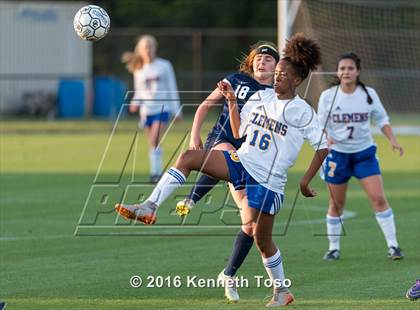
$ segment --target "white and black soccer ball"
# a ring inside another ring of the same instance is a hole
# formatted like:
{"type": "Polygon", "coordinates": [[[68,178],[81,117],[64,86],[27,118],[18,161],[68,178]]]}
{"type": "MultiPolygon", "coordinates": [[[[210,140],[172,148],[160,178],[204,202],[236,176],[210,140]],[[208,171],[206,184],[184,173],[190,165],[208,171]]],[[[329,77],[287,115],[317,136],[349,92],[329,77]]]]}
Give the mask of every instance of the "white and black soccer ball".
{"type": "Polygon", "coordinates": [[[99,40],[106,36],[110,28],[110,19],[106,11],[100,7],[95,5],[87,5],[78,10],[74,18],[74,29],[78,36],[84,40],[95,41],[99,40]]]}

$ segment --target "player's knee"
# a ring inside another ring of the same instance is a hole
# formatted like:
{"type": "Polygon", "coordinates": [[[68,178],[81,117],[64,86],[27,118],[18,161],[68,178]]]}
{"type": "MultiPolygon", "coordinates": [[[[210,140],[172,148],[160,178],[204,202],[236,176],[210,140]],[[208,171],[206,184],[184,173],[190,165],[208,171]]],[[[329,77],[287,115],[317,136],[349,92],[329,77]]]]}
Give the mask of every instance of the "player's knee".
{"type": "Polygon", "coordinates": [[[342,211],[344,208],[345,204],[345,200],[343,199],[338,199],[334,198],[336,199],[332,199],[329,204],[329,213],[336,213],[338,216],[341,215],[342,211]]]}
{"type": "Polygon", "coordinates": [[[340,207],[339,207],[336,205],[334,205],[330,204],[328,210],[327,214],[331,216],[338,217],[342,215],[343,213],[344,206],[340,207]]]}
{"type": "Polygon", "coordinates": [[[192,150],[185,150],[187,151],[183,151],[178,158],[176,165],[178,167],[188,167],[192,164],[191,163],[193,157],[192,156],[192,150]]]}
{"type": "Polygon", "coordinates": [[[377,209],[383,210],[386,209],[388,206],[388,204],[384,196],[382,195],[377,195],[371,198],[372,202],[376,210],[377,209]]]}
{"type": "Polygon", "coordinates": [[[242,225],[241,228],[242,231],[249,236],[253,236],[253,230],[251,225],[242,225]]]}

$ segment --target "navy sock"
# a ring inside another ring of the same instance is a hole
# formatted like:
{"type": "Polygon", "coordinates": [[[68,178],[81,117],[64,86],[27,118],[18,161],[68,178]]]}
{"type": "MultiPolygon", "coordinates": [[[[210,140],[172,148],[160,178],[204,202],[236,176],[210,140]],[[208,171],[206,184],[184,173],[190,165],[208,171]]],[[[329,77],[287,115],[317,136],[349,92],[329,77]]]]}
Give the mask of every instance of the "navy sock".
{"type": "Polygon", "coordinates": [[[196,203],[204,197],[219,181],[220,180],[215,179],[204,174],[202,174],[200,178],[193,188],[191,192],[189,197],[196,203]]]}
{"type": "Polygon", "coordinates": [[[224,274],[230,276],[234,276],[242,264],[249,252],[252,247],[254,241],[253,237],[248,235],[241,230],[237,235],[236,239],[235,239],[233,248],[228,264],[225,269],[224,274]]]}

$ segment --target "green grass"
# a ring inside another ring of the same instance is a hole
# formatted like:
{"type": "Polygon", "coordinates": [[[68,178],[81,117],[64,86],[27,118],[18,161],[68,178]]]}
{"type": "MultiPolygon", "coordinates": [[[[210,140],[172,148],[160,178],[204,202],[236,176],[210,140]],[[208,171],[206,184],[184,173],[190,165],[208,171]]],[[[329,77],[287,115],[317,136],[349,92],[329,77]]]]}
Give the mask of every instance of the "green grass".
{"type": "MultiPolygon", "coordinates": [[[[253,308],[263,309],[264,299],[271,291],[267,288],[255,286],[254,275],[266,275],[258,254],[254,248],[238,274],[250,280],[250,287],[240,289],[241,302],[233,306],[224,301],[222,288],[130,288],[129,277],[137,274],[145,279],[148,275],[179,276],[195,275],[205,278],[215,278],[226,263],[237,228],[223,229],[216,204],[223,199],[224,187],[216,188],[211,202],[198,207],[187,224],[195,224],[201,211],[207,212],[200,223],[217,227],[202,230],[204,236],[195,236],[187,229],[157,227],[158,236],[143,236],[149,232],[142,226],[128,225],[120,219],[115,230],[115,213],[108,213],[118,194],[111,192],[106,202],[100,206],[101,213],[96,224],[107,225],[101,232],[102,236],[73,236],[107,143],[111,126],[106,122],[85,123],[81,122],[45,123],[39,122],[1,123],[0,151],[0,299],[8,301],[8,309],[233,309],[253,308]],[[226,236],[216,236],[222,230],[226,236]]],[[[285,208],[277,218],[275,240],[283,253],[286,276],[293,281],[292,291],[297,299],[291,309],[417,309],[419,304],[404,299],[405,292],[420,273],[420,210],[420,137],[398,137],[407,153],[401,159],[390,150],[389,145],[383,137],[376,137],[386,193],[396,217],[399,240],[407,256],[403,261],[392,262],[387,259],[385,243],[366,198],[356,181],[352,181],[348,195],[347,210],[357,213],[345,222],[346,235],[342,237],[342,261],[327,263],[321,259],[327,245],[323,224],[327,202],[326,188],[318,178],[313,183],[320,195],[312,200],[300,198],[292,215],[291,209],[297,183],[312,153],[309,147],[305,147],[295,166],[291,169],[286,194],[285,208]],[[290,225],[285,228],[291,214],[290,225]]],[[[99,175],[104,180],[115,181],[120,174],[133,137],[134,125],[126,122],[119,129],[111,144],[99,175]]],[[[147,156],[144,137],[140,136],[137,142],[136,156],[129,156],[121,181],[123,188],[133,178],[137,181],[145,180],[147,172],[147,156]]],[[[166,160],[174,153],[190,123],[183,123],[176,126],[164,143],[166,160]]],[[[173,200],[161,207],[158,224],[172,224],[178,220],[169,213],[173,200]]],[[[84,220],[89,220],[97,205],[96,196],[92,196],[84,220]]],[[[126,199],[134,199],[139,195],[136,188],[126,199]]],[[[237,217],[227,216],[233,224],[237,224],[237,217]]]]}

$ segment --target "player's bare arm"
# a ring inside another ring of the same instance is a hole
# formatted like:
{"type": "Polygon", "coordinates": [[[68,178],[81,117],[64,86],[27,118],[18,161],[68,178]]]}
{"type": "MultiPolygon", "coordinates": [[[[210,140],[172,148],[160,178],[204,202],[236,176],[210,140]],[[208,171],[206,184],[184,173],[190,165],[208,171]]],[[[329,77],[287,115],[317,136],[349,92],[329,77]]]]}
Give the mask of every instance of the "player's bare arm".
{"type": "Polygon", "coordinates": [[[217,84],[220,92],[227,100],[229,105],[229,116],[231,124],[232,131],[234,136],[236,139],[240,138],[239,130],[240,124],[240,117],[235,94],[233,89],[230,84],[223,81],[221,81],[217,84]]]}
{"type": "Polygon", "coordinates": [[[203,124],[208,114],[208,112],[212,107],[216,106],[219,101],[224,97],[217,88],[199,105],[195,114],[191,132],[191,136],[189,146],[190,149],[202,149],[203,145],[200,135],[200,131],[203,124]]]}
{"type": "Polygon", "coordinates": [[[393,150],[396,151],[398,151],[401,157],[404,153],[404,150],[400,144],[398,142],[394,134],[393,133],[392,128],[391,126],[387,124],[388,125],[384,125],[381,129],[382,132],[387,138],[390,142],[393,150]]]}
{"type": "Polygon", "coordinates": [[[302,178],[300,184],[300,189],[302,193],[305,197],[314,197],[318,194],[309,186],[309,184],[318,171],[322,164],[322,163],[328,154],[328,149],[322,149],[317,151],[314,155],[310,165],[306,172],[302,178]]]}

